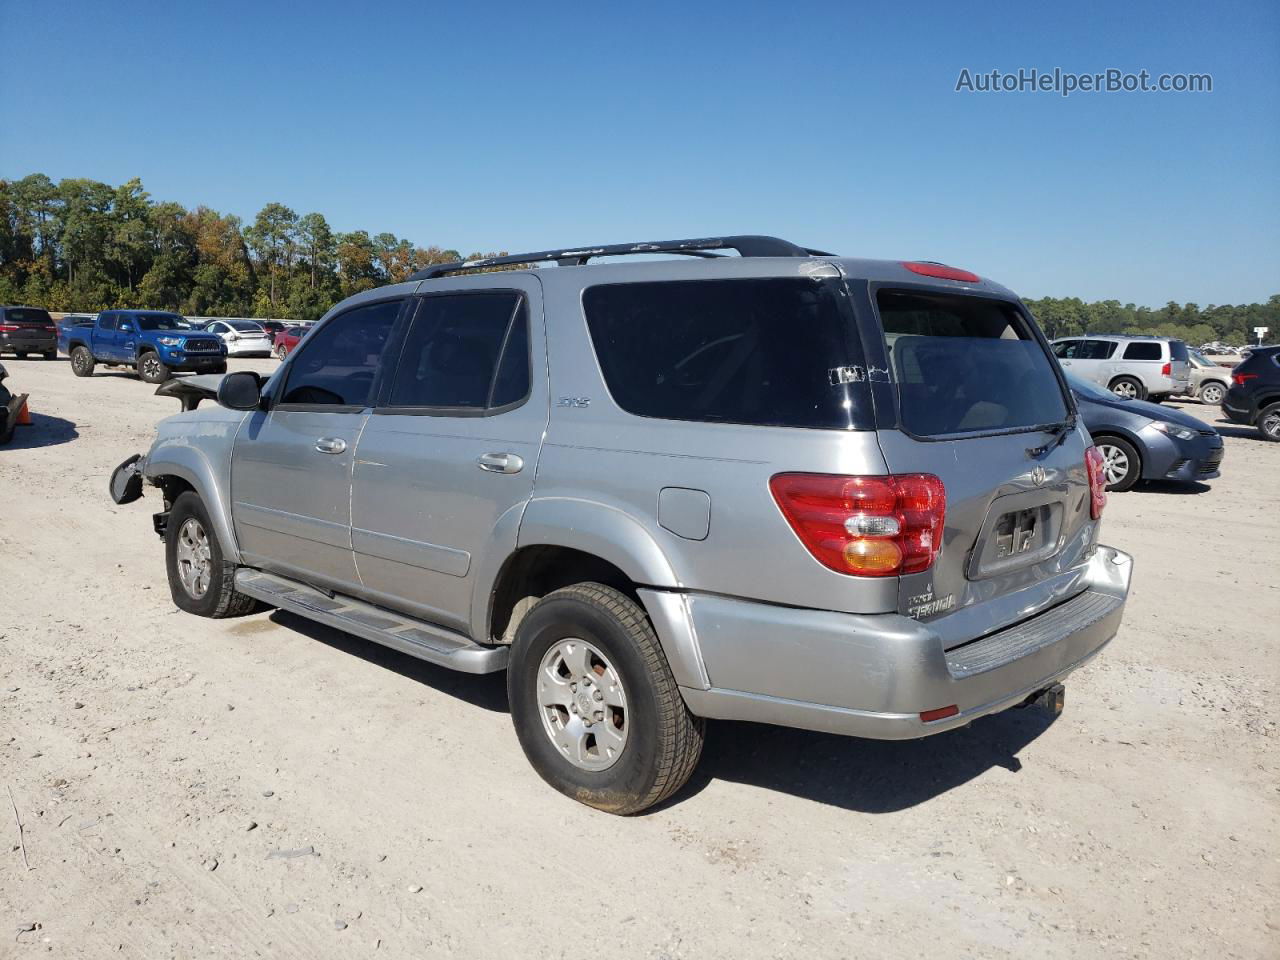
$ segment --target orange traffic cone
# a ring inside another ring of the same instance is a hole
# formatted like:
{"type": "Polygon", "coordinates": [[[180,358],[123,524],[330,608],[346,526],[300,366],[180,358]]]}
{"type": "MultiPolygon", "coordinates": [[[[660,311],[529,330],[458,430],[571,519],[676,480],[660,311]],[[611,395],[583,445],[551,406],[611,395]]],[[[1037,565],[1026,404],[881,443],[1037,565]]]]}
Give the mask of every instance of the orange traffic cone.
{"type": "Polygon", "coordinates": [[[25,398],[17,414],[15,425],[32,425],[32,419],[28,407],[27,402],[25,398]]]}

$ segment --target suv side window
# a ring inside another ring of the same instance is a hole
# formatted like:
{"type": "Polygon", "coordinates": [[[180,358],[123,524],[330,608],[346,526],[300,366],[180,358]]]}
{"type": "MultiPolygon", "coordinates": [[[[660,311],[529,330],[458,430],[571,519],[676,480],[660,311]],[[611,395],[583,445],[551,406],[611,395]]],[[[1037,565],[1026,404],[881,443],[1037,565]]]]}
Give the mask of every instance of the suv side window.
{"type": "Polygon", "coordinates": [[[1061,341],[1053,345],[1054,355],[1060,359],[1077,359],[1081,357],[1080,348],[1083,342],[1078,340],[1061,341]]]}
{"type": "Polygon", "coordinates": [[[1079,359],[1090,359],[1097,360],[1110,358],[1116,350],[1117,345],[1116,341],[1096,340],[1086,340],[1079,355],[1079,359]]]}
{"type": "Polygon", "coordinates": [[[423,408],[429,410],[491,411],[521,403],[530,390],[528,311],[523,295],[507,290],[422,297],[400,355],[386,406],[394,408],[423,408]]]}
{"type": "Polygon", "coordinates": [[[290,361],[287,378],[280,396],[280,404],[366,406],[370,401],[374,377],[386,343],[403,301],[398,299],[357,307],[334,317],[297,347],[290,361]]]}
{"type": "Polygon", "coordinates": [[[1162,360],[1162,347],[1159,342],[1151,341],[1137,341],[1127,344],[1123,359],[1130,360],[1162,360]]]}

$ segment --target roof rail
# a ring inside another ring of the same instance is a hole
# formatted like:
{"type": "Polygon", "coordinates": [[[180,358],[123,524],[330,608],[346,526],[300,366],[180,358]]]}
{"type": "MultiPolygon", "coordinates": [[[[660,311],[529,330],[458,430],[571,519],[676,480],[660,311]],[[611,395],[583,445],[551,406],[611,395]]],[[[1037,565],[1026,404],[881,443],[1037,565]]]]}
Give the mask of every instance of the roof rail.
{"type": "Polygon", "coordinates": [[[788,257],[833,256],[826,252],[802,247],[775,237],[756,235],[738,235],[721,237],[607,245],[543,251],[431,265],[410,275],[409,281],[427,280],[458,272],[521,264],[554,261],[563,266],[580,266],[597,257],[666,253],[707,258],[721,256],[716,250],[734,250],[742,257],[788,257]]]}

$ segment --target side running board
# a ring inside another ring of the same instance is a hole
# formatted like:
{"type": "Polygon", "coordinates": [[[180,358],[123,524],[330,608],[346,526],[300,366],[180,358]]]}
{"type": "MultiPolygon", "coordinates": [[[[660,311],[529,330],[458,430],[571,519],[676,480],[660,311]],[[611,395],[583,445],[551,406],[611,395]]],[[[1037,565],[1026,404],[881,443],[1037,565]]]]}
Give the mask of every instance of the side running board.
{"type": "Polygon", "coordinates": [[[484,674],[504,670],[508,664],[509,648],[505,646],[486,647],[452,631],[341,595],[332,597],[312,587],[281,577],[249,568],[240,568],[235,575],[235,589],[265,603],[391,648],[413,657],[465,673],[484,674]]]}

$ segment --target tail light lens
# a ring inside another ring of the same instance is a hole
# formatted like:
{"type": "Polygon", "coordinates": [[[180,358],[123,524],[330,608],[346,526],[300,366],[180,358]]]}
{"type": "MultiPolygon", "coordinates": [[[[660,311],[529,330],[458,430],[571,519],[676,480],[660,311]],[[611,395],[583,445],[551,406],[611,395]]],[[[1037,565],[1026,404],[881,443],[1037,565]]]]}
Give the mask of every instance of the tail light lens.
{"type": "Polygon", "coordinates": [[[1106,488],[1106,481],[1104,469],[1104,458],[1098,449],[1094,446],[1089,446],[1085,454],[1085,464],[1088,475],[1091,501],[1091,517],[1095,520],[1100,518],[1107,501],[1106,488]]]}
{"type": "Polygon", "coordinates": [[[894,576],[928,570],[941,550],[945,515],[945,488],[939,477],[927,473],[878,476],[852,476],[785,472],[770,479],[770,490],[785,518],[807,549],[823,565],[839,573],[871,577],[894,576]]]}
{"type": "MultiPolygon", "coordinates": [[[[1248,380],[1256,378],[1258,374],[1240,373],[1232,373],[1231,377],[1234,384],[1238,386],[1243,386],[1248,380]]],[[[1,330],[6,328],[0,327],[1,330]]]]}
{"type": "Polygon", "coordinates": [[[1167,377],[1171,375],[1171,362],[1166,362],[1163,366],[1161,371],[1161,375],[1167,377]]]}
{"type": "Polygon", "coordinates": [[[0,324],[0,332],[15,332],[20,328],[16,325],[12,324],[0,324]]]}

